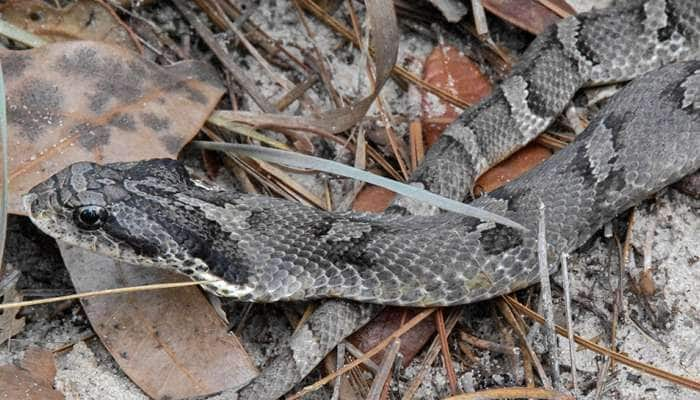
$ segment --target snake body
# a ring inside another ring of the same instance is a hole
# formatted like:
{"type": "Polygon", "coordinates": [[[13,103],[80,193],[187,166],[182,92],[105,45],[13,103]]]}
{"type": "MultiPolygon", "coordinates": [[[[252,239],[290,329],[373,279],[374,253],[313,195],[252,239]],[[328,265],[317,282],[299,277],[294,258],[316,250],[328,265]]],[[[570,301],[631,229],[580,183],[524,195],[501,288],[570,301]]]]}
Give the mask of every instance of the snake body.
{"type": "MultiPolygon", "coordinates": [[[[547,222],[547,243],[550,262],[578,247],[611,218],[665,186],[700,167],[700,61],[673,64],[639,78],[616,95],[575,142],[520,179],[471,203],[508,217],[530,229],[526,232],[453,214],[415,216],[416,204],[406,199],[398,199],[388,214],[330,213],[271,198],[206,189],[193,182],[180,164],[166,159],[101,166],[85,162],[72,165],[31,190],[26,200],[33,223],[55,238],[132,263],[172,268],[194,277],[211,281],[205,287],[217,294],[249,301],[301,300],[315,298],[337,298],[381,304],[423,306],[465,304],[508,293],[536,282],[536,224],[540,203],[544,206],[547,222]]],[[[522,62],[490,97],[466,111],[431,149],[411,181],[446,197],[461,200],[467,196],[475,178],[490,164],[501,159],[548,126],[581,86],[632,79],[668,63],[700,58],[700,5],[695,1],[648,0],[624,8],[569,17],[539,36],[525,53],[522,62]]],[[[338,301],[325,303],[292,340],[290,349],[240,395],[246,398],[275,398],[312,369],[326,352],[372,315],[376,307],[338,301]]]]}

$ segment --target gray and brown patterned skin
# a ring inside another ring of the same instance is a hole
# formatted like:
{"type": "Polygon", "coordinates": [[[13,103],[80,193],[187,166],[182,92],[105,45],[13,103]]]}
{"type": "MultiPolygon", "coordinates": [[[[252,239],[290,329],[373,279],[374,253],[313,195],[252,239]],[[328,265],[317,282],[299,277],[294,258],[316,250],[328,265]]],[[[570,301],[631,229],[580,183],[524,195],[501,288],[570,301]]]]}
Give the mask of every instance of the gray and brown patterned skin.
{"type": "MultiPolygon", "coordinates": [[[[560,252],[574,250],[611,217],[686,173],[698,169],[700,86],[698,62],[674,65],[640,79],[617,95],[576,142],[518,181],[474,203],[505,214],[532,229],[527,234],[457,216],[418,217],[329,214],[275,200],[204,190],[194,187],[177,165],[164,161],[102,167],[79,163],[32,190],[31,218],[44,230],[57,238],[143,264],[176,266],[200,277],[221,277],[228,282],[214,281],[209,288],[221,294],[264,301],[331,296],[389,304],[435,305],[473,302],[527,286],[537,280],[534,270],[534,218],[539,200],[545,204],[548,221],[548,243],[553,262],[560,252]],[[73,206],[90,203],[109,208],[109,217],[100,229],[85,232],[75,228],[73,206]],[[168,214],[178,206],[179,215],[168,214]],[[265,254],[252,254],[262,248],[265,254]]],[[[523,57],[523,62],[492,96],[466,112],[428,154],[413,181],[450,198],[463,199],[484,165],[497,161],[547,126],[580,86],[601,82],[625,80],[672,61],[699,58],[700,3],[693,1],[645,1],[622,10],[587,14],[565,20],[541,35],[523,57]]],[[[240,394],[244,398],[276,398],[305,375],[336,343],[370,317],[377,308],[335,300],[324,304],[292,340],[290,349],[240,394]]],[[[392,210],[410,214],[416,207],[404,198],[392,210]]]]}

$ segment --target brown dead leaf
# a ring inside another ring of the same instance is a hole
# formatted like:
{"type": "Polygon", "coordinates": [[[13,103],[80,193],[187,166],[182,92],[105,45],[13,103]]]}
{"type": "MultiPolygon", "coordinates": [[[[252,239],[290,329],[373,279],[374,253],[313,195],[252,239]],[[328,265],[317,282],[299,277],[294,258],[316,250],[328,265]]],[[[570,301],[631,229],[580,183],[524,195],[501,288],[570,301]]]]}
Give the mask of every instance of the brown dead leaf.
{"type": "MultiPolygon", "coordinates": [[[[429,83],[443,89],[470,104],[474,104],[491,92],[491,85],[488,79],[474,62],[454,47],[448,46],[437,46],[426,59],[423,70],[424,80],[429,83]]],[[[430,147],[437,139],[446,127],[461,114],[462,110],[445,102],[436,96],[426,92],[421,99],[423,130],[426,148],[430,147]],[[441,122],[433,122],[438,119],[441,122]]]]}
{"type": "Polygon", "coordinates": [[[21,202],[22,194],[57,171],[77,161],[86,160],[103,163],[138,160],[161,157],[175,157],[181,148],[195,135],[222,95],[223,90],[203,81],[174,74],[120,47],[96,42],[62,42],[27,51],[0,51],[0,57],[6,80],[10,165],[10,213],[25,214],[21,202]]]}
{"type": "Polygon", "coordinates": [[[380,213],[388,207],[395,196],[395,193],[383,188],[367,184],[356,197],[351,208],[355,211],[359,211],[380,213]]]}
{"type": "Polygon", "coordinates": [[[52,387],[57,370],[56,367],[54,354],[48,350],[35,347],[32,347],[26,350],[23,358],[20,363],[21,368],[29,372],[32,377],[38,382],[47,387],[52,387]]]}
{"type": "MultiPolygon", "coordinates": [[[[387,307],[375,318],[361,329],[348,338],[350,342],[363,352],[367,352],[397,330],[404,323],[416,316],[417,312],[408,308],[387,307]]],[[[435,324],[430,319],[425,319],[401,337],[400,352],[403,356],[403,365],[407,366],[424,346],[436,331],[435,324]]],[[[376,363],[381,363],[384,356],[384,350],[383,350],[371,358],[376,363]]]]}
{"type": "Polygon", "coordinates": [[[141,53],[143,48],[127,27],[110,8],[99,1],[89,0],[79,0],[61,9],[57,9],[40,0],[11,0],[0,7],[3,19],[50,42],[58,42],[72,40],[91,40],[118,45],[127,49],[141,53]]]}
{"type": "Polygon", "coordinates": [[[65,399],[63,395],[53,389],[53,381],[55,376],[56,370],[53,354],[49,351],[41,349],[31,348],[25,352],[24,359],[20,361],[21,367],[10,365],[4,365],[0,366],[0,398],[4,399],[45,400],[60,400],[65,399]]]}
{"type": "MultiPolygon", "coordinates": [[[[82,299],[82,304],[96,333],[124,372],[146,393],[153,398],[181,399],[207,395],[227,389],[236,389],[245,385],[257,375],[257,371],[236,336],[228,333],[227,328],[198,288],[188,287],[82,299]]],[[[188,280],[179,275],[161,270],[116,262],[112,259],[59,243],[63,258],[77,292],[157,283],[188,280]]]]}
{"type": "MultiPolygon", "coordinates": [[[[22,295],[17,292],[16,284],[20,277],[20,272],[12,268],[6,264],[4,270],[0,271],[0,304],[18,302],[22,300],[22,295]]],[[[0,310],[0,345],[22,331],[25,325],[25,318],[16,318],[20,308],[11,308],[4,310],[0,310]]]]}
{"type": "Polygon", "coordinates": [[[510,157],[491,168],[478,178],[476,182],[474,191],[476,196],[485,192],[490,192],[499,187],[504,185],[520,176],[536,166],[543,161],[550,157],[552,153],[550,149],[538,143],[531,142],[527,145],[510,156],[510,157]]]}
{"type": "Polygon", "coordinates": [[[696,199],[700,199],[700,171],[697,171],[689,175],[688,175],[678,182],[673,185],[675,188],[692,197],[696,199]]]}
{"type": "Polygon", "coordinates": [[[63,395],[52,388],[44,385],[34,379],[29,372],[16,367],[12,365],[2,365],[0,368],[0,398],[13,399],[36,400],[60,400],[65,399],[63,395]]]}
{"type": "MultiPolygon", "coordinates": [[[[562,17],[536,0],[483,0],[483,6],[490,12],[513,25],[518,27],[535,35],[540,34],[547,27],[558,22],[562,17]]],[[[550,0],[554,7],[561,11],[570,15],[575,14],[575,10],[563,0],[550,0]]]]}

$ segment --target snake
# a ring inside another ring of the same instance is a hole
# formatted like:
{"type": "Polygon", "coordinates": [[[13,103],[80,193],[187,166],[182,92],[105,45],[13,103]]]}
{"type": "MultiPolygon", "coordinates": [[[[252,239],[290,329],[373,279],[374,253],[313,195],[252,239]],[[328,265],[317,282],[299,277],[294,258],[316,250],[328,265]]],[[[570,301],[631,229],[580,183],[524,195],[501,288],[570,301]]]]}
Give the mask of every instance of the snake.
{"type": "Polygon", "coordinates": [[[528,228],[523,230],[452,213],[441,213],[414,200],[399,197],[384,214],[323,211],[281,199],[212,188],[192,179],[180,161],[162,159],[101,165],[90,162],[76,162],[30,190],[24,201],[31,219],[43,232],[61,241],[138,265],[171,269],[206,283],[201,286],[217,295],[252,302],[267,302],[327,299],[295,334],[287,348],[258,378],[239,392],[240,398],[277,398],[307,374],[335,344],[366,322],[384,305],[428,307],[474,303],[525,288],[539,281],[537,262],[537,224],[541,208],[546,216],[546,253],[551,266],[556,264],[561,254],[573,252],[618,214],[700,167],[700,2],[693,0],[649,0],[632,2],[626,6],[572,16],[547,29],[533,41],[511,73],[488,98],[465,111],[443,134],[411,177],[411,183],[456,201],[467,199],[477,176],[549,127],[581,87],[634,80],[614,96],[572,143],[515,181],[472,201],[472,205],[504,216],[528,228]]]}

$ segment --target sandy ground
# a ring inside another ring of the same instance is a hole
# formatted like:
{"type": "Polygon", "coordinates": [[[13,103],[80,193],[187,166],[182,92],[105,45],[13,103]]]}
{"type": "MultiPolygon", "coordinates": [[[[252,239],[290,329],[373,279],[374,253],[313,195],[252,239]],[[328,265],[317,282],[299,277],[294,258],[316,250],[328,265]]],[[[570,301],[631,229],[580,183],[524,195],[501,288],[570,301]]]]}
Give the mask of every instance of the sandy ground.
{"type": "MultiPolygon", "coordinates": [[[[616,343],[619,350],[636,359],[674,373],[690,377],[700,377],[700,345],[697,340],[700,320],[697,284],[700,280],[700,221],[698,201],[670,189],[637,209],[632,239],[635,261],[623,274],[623,308],[618,322],[616,343]],[[648,237],[652,237],[651,272],[657,291],[651,298],[642,298],[631,289],[642,268],[644,249],[648,237]]],[[[89,324],[77,303],[26,309],[27,325],[23,332],[0,348],[0,364],[17,360],[28,346],[38,346],[54,349],[76,343],[73,347],[57,354],[58,373],[55,386],[70,399],[139,399],[147,397],[123,375],[99,341],[91,335],[89,324]]],[[[611,301],[616,283],[617,260],[611,239],[598,235],[572,256],[569,264],[574,304],[574,325],[576,333],[588,339],[598,338],[601,345],[609,345],[611,301]]],[[[24,272],[21,288],[32,289],[70,290],[72,286],[55,247],[50,240],[37,232],[25,218],[11,218],[6,260],[24,272]]],[[[627,367],[618,365],[613,375],[607,379],[602,399],[700,399],[700,395],[627,367]]],[[[316,44],[326,54],[337,90],[348,95],[367,91],[362,58],[324,27],[311,20],[316,44]]],[[[240,338],[257,363],[263,363],[288,337],[290,329],[277,306],[256,305],[255,316],[246,323],[240,338]]],[[[511,369],[508,359],[480,350],[478,365],[454,362],[461,390],[470,391],[492,385],[511,385],[521,381],[524,371],[511,369]]],[[[298,26],[297,17],[287,1],[262,1],[252,17],[267,33],[285,43],[308,43],[309,39],[298,26]]],[[[494,315],[488,305],[465,306],[459,328],[486,339],[502,342],[494,315]]],[[[595,398],[595,383],[604,358],[578,348],[576,361],[581,398],[595,398]]],[[[420,72],[413,60],[425,58],[435,44],[430,40],[403,30],[398,63],[420,72]]],[[[417,107],[417,96],[406,93],[390,81],[382,93],[393,112],[415,118],[417,107]]],[[[428,375],[415,399],[438,399],[449,395],[445,370],[438,362],[428,375]]],[[[402,391],[417,373],[418,360],[400,373],[392,389],[402,391]]],[[[565,384],[571,379],[567,339],[560,339],[560,356],[565,384]]],[[[554,278],[557,321],[563,322],[564,313],[558,284],[562,280],[558,274],[554,278]]],[[[266,96],[274,98],[284,93],[270,81],[260,78],[261,89],[266,96]]],[[[249,56],[239,58],[254,77],[266,76],[249,56]]],[[[624,238],[627,217],[622,215],[613,226],[624,238]]],[[[323,107],[329,107],[328,98],[312,94],[311,98],[323,107]]],[[[538,334],[533,345],[540,354],[546,350],[538,334]]],[[[315,393],[315,398],[329,398],[328,390],[315,393]]],[[[454,355],[459,353],[453,334],[451,344],[454,355]]],[[[400,135],[406,131],[406,126],[394,127],[400,135]]],[[[256,108],[244,101],[243,107],[256,108]]]]}

